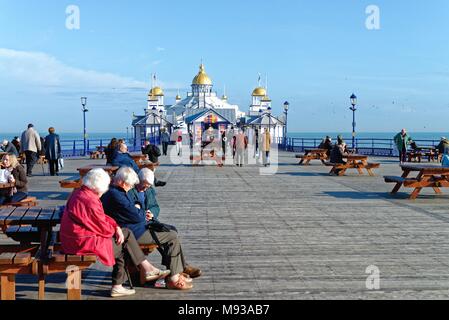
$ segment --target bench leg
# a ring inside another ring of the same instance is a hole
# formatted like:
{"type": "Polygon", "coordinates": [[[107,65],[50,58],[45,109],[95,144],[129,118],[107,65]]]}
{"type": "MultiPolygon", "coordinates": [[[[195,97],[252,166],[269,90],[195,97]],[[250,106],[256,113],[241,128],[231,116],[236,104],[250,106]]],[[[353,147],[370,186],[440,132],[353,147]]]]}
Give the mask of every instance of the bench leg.
{"type": "Polygon", "coordinates": [[[415,188],[410,197],[411,200],[415,200],[418,196],[420,192],[423,189],[421,188],[415,188]]]}
{"type": "Polygon", "coordinates": [[[67,300],[81,300],[81,279],[82,275],[81,270],[73,270],[67,277],[67,300]]]}
{"type": "Polygon", "coordinates": [[[437,187],[433,187],[433,191],[434,190],[436,194],[442,194],[442,193],[441,189],[437,187]]]}
{"type": "Polygon", "coordinates": [[[366,169],[370,177],[371,175],[372,177],[375,176],[374,171],[373,173],[372,169],[366,169]]]}
{"type": "Polygon", "coordinates": [[[39,276],[38,285],[38,300],[45,300],[45,276],[41,275],[39,276]]]}
{"type": "Polygon", "coordinates": [[[1,275],[0,278],[0,300],[15,300],[15,275],[1,275]]]}

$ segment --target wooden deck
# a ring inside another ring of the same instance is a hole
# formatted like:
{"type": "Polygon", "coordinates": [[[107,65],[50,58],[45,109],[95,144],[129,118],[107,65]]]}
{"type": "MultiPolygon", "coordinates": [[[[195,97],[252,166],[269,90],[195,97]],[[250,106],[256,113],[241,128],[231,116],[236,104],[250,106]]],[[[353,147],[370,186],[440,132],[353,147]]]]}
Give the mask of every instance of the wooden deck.
{"type": "MultiPolygon", "coordinates": [[[[389,194],[392,187],[384,182],[383,175],[400,175],[402,172],[395,158],[386,159],[372,158],[381,165],[374,178],[350,173],[343,177],[329,176],[327,167],[321,166],[298,167],[295,154],[280,152],[278,172],[273,175],[261,175],[258,166],[237,167],[226,165],[222,168],[211,166],[196,166],[171,164],[165,156],[160,158],[161,165],[156,172],[158,179],[168,182],[165,187],[157,189],[161,209],[161,220],[177,226],[188,262],[203,269],[203,276],[194,281],[194,289],[188,292],[146,288],[137,288],[137,294],[128,299],[391,299],[449,299],[449,194],[435,195],[433,190],[424,190],[416,201],[410,202],[406,190],[393,197],[389,194]],[[372,264],[380,269],[380,291],[373,291],[366,289],[367,269],[372,264]]],[[[30,194],[37,197],[41,206],[63,204],[70,191],[58,188],[61,177],[31,177],[30,194]]],[[[88,299],[107,299],[110,285],[110,269],[96,264],[83,275],[83,298],[88,299]]],[[[17,276],[17,299],[37,299],[37,286],[33,277],[17,276]]],[[[55,275],[47,278],[47,299],[65,299],[64,276],[55,275]]],[[[63,179],[78,175],[76,169],[97,160],[66,160],[63,179]]],[[[159,253],[151,253],[150,260],[159,267],[160,259],[159,253]]]]}

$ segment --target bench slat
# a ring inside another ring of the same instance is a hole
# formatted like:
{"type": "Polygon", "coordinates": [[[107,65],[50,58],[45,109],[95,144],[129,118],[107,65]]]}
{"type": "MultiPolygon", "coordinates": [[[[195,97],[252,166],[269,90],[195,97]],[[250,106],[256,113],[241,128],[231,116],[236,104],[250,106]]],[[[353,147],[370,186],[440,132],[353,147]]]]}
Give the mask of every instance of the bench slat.
{"type": "Polygon", "coordinates": [[[0,265],[6,265],[13,264],[13,260],[16,254],[14,253],[1,253],[0,256],[0,265]]]}
{"type": "Polygon", "coordinates": [[[31,261],[31,254],[29,253],[17,253],[14,258],[14,264],[29,264],[31,261]]]}

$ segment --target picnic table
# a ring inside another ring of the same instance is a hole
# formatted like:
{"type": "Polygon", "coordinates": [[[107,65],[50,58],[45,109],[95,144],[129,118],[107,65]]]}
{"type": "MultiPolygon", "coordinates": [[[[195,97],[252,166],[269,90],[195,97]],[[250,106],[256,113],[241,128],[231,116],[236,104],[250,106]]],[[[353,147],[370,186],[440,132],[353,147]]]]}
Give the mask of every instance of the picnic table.
{"type": "Polygon", "coordinates": [[[138,164],[142,161],[146,160],[147,159],[147,155],[141,154],[130,154],[133,159],[136,163],[137,164],[138,164]]]}
{"type": "Polygon", "coordinates": [[[299,165],[309,165],[311,160],[319,160],[324,164],[326,163],[324,162],[328,159],[327,152],[329,150],[323,149],[305,149],[304,152],[306,153],[302,154],[298,154],[297,153],[296,158],[301,159],[299,163],[299,165]]]}
{"type": "Polygon", "coordinates": [[[114,174],[119,168],[118,166],[103,165],[97,164],[91,164],[93,165],[88,165],[77,169],[82,179],[88,172],[94,169],[98,169],[99,168],[104,170],[110,175],[114,174]]]}
{"type": "Polygon", "coordinates": [[[440,188],[445,187],[449,187],[449,168],[438,165],[406,164],[402,164],[401,167],[403,173],[401,177],[395,176],[385,176],[384,178],[386,183],[397,183],[391,192],[392,196],[399,191],[401,187],[410,188],[415,188],[408,199],[413,200],[417,198],[423,188],[433,188],[436,194],[440,194],[442,193],[440,188]],[[409,178],[410,172],[419,172],[415,177],[409,178]]]}
{"type": "Polygon", "coordinates": [[[325,165],[328,166],[333,166],[329,174],[336,174],[339,176],[343,176],[348,169],[357,169],[360,175],[364,175],[363,168],[367,171],[370,176],[375,176],[373,169],[381,167],[379,163],[372,163],[368,162],[368,156],[364,155],[356,154],[346,154],[342,157],[348,160],[345,164],[341,163],[336,163],[326,162],[325,165]]]}
{"type": "Polygon", "coordinates": [[[71,273],[76,275],[73,286],[67,286],[67,299],[81,299],[81,272],[97,261],[95,256],[80,256],[66,255],[56,249],[57,236],[56,227],[60,224],[63,211],[63,207],[45,208],[8,208],[0,209],[0,227],[6,235],[19,242],[21,245],[0,245],[0,273],[1,283],[0,296],[1,300],[15,300],[15,275],[20,274],[26,274],[37,275],[39,279],[39,291],[38,296],[41,301],[45,296],[45,276],[54,273],[71,273]]]}
{"type": "Polygon", "coordinates": [[[422,161],[422,157],[427,157],[429,162],[434,161],[438,161],[439,159],[439,154],[438,150],[434,147],[429,147],[425,146],[423,147],[419,147],[413,150],[407,152],[408,162],[417,161],[417,162],[421,162],[422,161]]]}

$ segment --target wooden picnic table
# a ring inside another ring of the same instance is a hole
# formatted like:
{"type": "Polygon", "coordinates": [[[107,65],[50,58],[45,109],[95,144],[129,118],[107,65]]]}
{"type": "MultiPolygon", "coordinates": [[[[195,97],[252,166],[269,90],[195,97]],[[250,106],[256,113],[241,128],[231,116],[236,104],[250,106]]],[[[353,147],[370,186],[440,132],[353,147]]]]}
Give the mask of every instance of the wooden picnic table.
{"type": "Polygon", "coordinates": [[[439,153],[437,149],[434,147],[429,147],[425,146],[423,147],[419,147],[413,150],[411,150],[407,152],[408,162],[412,162],[414,160],[421,162],[423,157],[427,157],[429,162],[434,161],[438,161],[440,157],[439,158],[439,153]]]}
{"type": "Polygon", "coordinates": [[[95,164],[91,164],[93,165],[88,165],[77,169],[81,177],[83,177],[91,170],[100,168],[104,170],[110,175],[114,174],[119,168],[118,166],[103,165],[95,164]]]}
{"type": "Polygon", "coordinates": [[[342,157],[348,160],[345,164],[341,163],[333,163],[327,162],[326,165],[334,167],[330,170],[330,174],[336,174],[339,176],[343,176],[348,169],[357,169],[360,175],[364,175],[363,168],[367,171],[370,176],[375,176],[373,169],[379,168],[380,164],[378,163],[368,163],[368,156],[364,155],[356,154],[346,154],[342,157]]]}
{"type": "Polygon", "coordinates": [[[16,185],[13,183],[0,183],[0,189],[7,189],[12,188],[16,185]]]}
{"type": "Polygon", "coordinates": [[[325,162],[328,158],[327,154],[328,150],[319,148],[317,149],[305,149],[304,151],[304,155],[299,154],[295,157],[301,159],[299,163],[299,165],[309,165],[311,160],[319,160],[324,164],[326,163],[325,162]]]}
{"type": "Polygon", "coordinates": [[[55,249],[59,247],[56,227],[60,225],[64,207],[42,208],[9,208],[0,209],[0,228],[15,240],[20,241],[20,245],[0,245],[0,254],[1,300],[15,300],[15,274],[30,274],[39,276],[38,299],[43,300],[45,296],[45,277],[50,274],[57,273],[68,273],[68,281],[71,274],[73,280],[67,288],[67,299],[72,300],[81,300],[81,271],[87,268],[96,262],[96,256],[83,256],[67,255],[55,249]],[[14,236],[19,236],[25,240],[17,240],[14,236]],[[38,244],[31,246],[31,241],[38,244]],[[36,237],[40,240],[30,240],[36,237]]]}
{"type": "Polygon", "coordinates": [[[147,159],[147,155],[141,154],[130,154],[133,159],[136,163],[137,164],[138,164],[142,161],[146,160],[147,159]]]}
{"type": "Polygon", "coordinates": [[[407,164],[402,164],[401,167],[403,173],[401,177],[393,176],[385,176],[385,183],[397,183],[391,192],[392,196],[399,191],[401,187],[410,188],[414,188],[414,189],[409,198],[413,200],[417,198],[423,188],[433,188],[436,194],[440,194],[442,193],[440,188],[445,187],[449,187],[449,168],[439,165],[407,164]],[[413,178],[409,178],[410,172],[418,172],[417,176],[413,178]]]}

